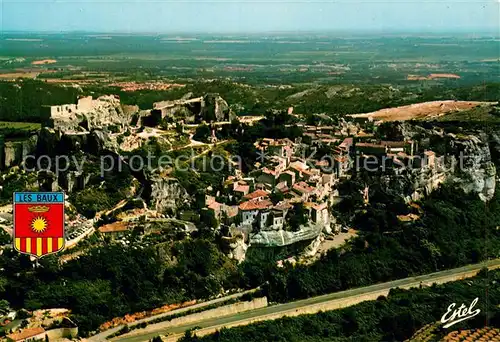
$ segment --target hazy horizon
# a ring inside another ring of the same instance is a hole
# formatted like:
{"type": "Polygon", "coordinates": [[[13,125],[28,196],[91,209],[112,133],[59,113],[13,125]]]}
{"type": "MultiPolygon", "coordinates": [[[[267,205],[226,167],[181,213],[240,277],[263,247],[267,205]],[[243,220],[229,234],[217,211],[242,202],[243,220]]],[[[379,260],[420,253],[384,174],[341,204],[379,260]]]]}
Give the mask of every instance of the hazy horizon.
{"type": "Polygon", "coordinates": [[[275,0],[271,2],[230,0],[218,1],[129,1],[124,3],[116,0],[101,1],[97,0],[78,1],[66,0],[53,1],[41,0],[2,0],[1,5],[0,25],[2,32],[55,33],[161,34],[266,34],[316,33],[407,34],[499,34],[499,0],[443,1],[432,1],[426,2],[385,0],[387,1],[366,0],[354,2],[300,1],[275,0]]]}

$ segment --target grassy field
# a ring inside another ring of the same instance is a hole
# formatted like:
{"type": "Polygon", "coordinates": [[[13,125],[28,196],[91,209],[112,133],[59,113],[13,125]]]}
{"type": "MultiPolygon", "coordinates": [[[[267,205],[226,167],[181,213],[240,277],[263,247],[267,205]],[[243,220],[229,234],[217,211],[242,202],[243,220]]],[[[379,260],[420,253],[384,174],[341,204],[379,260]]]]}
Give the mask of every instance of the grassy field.
{"type": "Polygon", "coordinates": [[[41,128],[41,124],[40,123],[20,122],[14,122],[0,121],[0,131],[2,130],[9,129],[27,131],[32,131],[37,130],[41,128]]]}

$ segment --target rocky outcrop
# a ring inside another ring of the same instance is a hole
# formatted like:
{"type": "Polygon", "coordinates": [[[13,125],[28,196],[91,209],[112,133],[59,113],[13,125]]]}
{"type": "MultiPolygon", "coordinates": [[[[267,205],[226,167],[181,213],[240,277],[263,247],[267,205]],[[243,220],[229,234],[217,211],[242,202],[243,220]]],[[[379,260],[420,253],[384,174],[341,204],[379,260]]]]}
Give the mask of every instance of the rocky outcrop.
{"type": "Polygon", "coordinates": [[[107,151],[115,152],[119,150],[119,147],[115,137],[111,133],[101,130],[96,130],[81,132],[64,132],[51,128],[45,127],[40,130],[37,141],[36,154],[37,156],[45,155],[49,156],[62,155],[70,156],[72,153],[81,152],[85,152],[94,155],[98,155],[107,151]]]}
{"type": "Polygon", "coordinates": [[[169,211],[176,212],[181,207],[190,203],[191,198],[187,192],[179,183],[177,179],[173,178],[163,178],[159,176],[155,176],[150,180],[151,188],[150,203],[153,209],[161,213],[165,213],[169,211]]]}
{"type": "Polygon", "coordinates": [[[49,192],[58,191],[58,188],[57,175],[51,171],[45,170],[41,170],[43,171],[38,171],[37,178],[38,176],[38,184],[40,191],[47,191],[49,192]]]}
{"type": "Polygon", "coordinates": [[[36,149],[37,142],[38,136],[33,136],[25,140],[19,141],[7,141],[3,143],[2,158],[1,168],[5,169],[14,166],[18,165],[24,161],[27,156],[32,154],[36,149]]]}
{"type": "Polygon", "coordinates": [[[76,191],[85,189],[87,185],[90,181],[92,175],[88,173],[81,171],[82,172],[76,171],[68,171],[58,177],[58,183],[60,187],[64,189],[69,193],[76,191]]]}
{"type": "Polygon", "coordinates": [[[301,227],[301,229],[295,232],[281,230],[275,231],[260,231],[255,234],[250,234],[250,245],[254,246],[273,247],[280,247],[293,244],[302,241],[312,240],[317,238],[320,234],[323,228],[323,225],[315,225],[310,222],[309,224],[301,227]]]}
{"type": "Polygon", "coordinates": [[[36,151],[36,155],[47,155],[52,156],[56,154],[56,149],[61,139],[62,133],[52,128],[47,127],[43,127],[40,131],[38,137],[38,141],[36,151]]]}
{"type": "Polygon", "coordinates": [[[79,99],[77,104],[70,104],[48,107],[47,112],[48,112],[47,119],[43,126],[54,128],[66,132],[75,131],[73,132],[89,131],[93,129],[101,129],[107,127],[111,129],[121,130],[124,127],[129,124],[132,117],[139,108],[135,106],[126,106],[124,110],[118,97],[111,95],[106,95],[93,100],[92,97],[84,97],[79,99]]]}
{"type": "Polygon", "coordinates": [[[496,168],[492,160],[491,154],[488,141],[488,136],[481,132],[476,135],[469,135],[460,139],[453,135],[450,141],[450,145],[455,154],[456,162],[458,162],[458,171],[452,176],[452,180],[466,193],[472,192],[477,193],[483,201],[487,201],[493,198],[495,192],[496,176],[496,168]]]}
{"type": "Polygon", "coordinates": [[[90,134],[88,140],[88,145],[87,149],[93,154],[98,155],[108,151],[113,152],[118,152],[119,148],[118,144],[115,138],[108,133],[101,130],[93,130],[90,134]]]}
{"type": "Polygon", "coordinates": [[[244,235],[240,232],[232,233],[232,236],[226,237],[222,237],[222,240],[228,252],[227,254],[229,258],[236,260],[240,263],[244,261],[246,256],[247,251],[249,246],[245,243],[245,239],[244,235]]]}
{"type": "Polygon", "coordinates": [[[413,139],[422,143],[419,152],[421,157],[424,150],[430,150],[436,153],[435,161],[431,163],[424,156],[419,166],[411,169],[407,169],[396,175],[383,177],[383,182],[393,190],[403,195],[407,201],[420,199],[429,194],[445,182],[451,182],[467,193],[476,193],[482,201],[487,201],[494,197],[497,171],[492,154],[496,155],[495,146],[495,137],[480,130],[474,130],[469,132],[451,133],[446,133],[446,129],[437,127],[425,128],[421,126],[404,123],[397,127],[406,139],[413,139]]]}
{"type": "Polygon", "coordinates": [[[200,113],[196,116],[195,121],[198,122],[206,121],[207,122],[213,122],[230,121],[234,118],[234,114],[232,113],[228,104],[224,99],[217,94],[208,94],[203,97],[200,113]]]}
{"type": "Polygon", "coordinates": [[[184,98],[172,101],[165,101],[154,103],[153,110],[150,118],[142,118],[147,125],[152,126],[158,125],[162,119],[179,120],[183,120],[187,123],[216,122],[227,121],[232,120],[235,116],[228,104],[224,99],[217,94],[207,94],[202,97],[188,99],[184,98]]]}
{"type": "Polygon", "coordinates": [[[303,257],[312,257],[316,255],[316,253],[317,253],[322,241],[324,241],[324,238],[321,234],[315,238],[303,251],[302,254],[303,257]]]}

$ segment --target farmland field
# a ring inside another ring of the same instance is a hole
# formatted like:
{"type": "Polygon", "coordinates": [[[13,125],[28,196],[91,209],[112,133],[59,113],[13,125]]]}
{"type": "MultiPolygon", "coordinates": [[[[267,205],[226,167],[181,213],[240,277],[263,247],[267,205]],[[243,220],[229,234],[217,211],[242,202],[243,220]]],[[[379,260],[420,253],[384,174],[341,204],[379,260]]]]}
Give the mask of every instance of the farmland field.
{"type": "Polygon", "coordinates": [[[498,40],[494,37],[485,36],[472,39],[467,36],[429,36],[393,35],[382,37],[363,35],[345,36],[334,34],[208,36],[204,35],[136,35],[114,34],[99,35],[77,34],[49,34],[5,33],[0,38],[0,53],[8,58],[0,62],[0,73],[5,74],[29,68],[28,72],[40,72],[39,78],[68,80],[78,74],[78,80],[89,79],[96,82],[117,79],[123,80],[162,79],[172,78],[181,80],[227,78],[249,83],[392,83],[413,85],[438,83],[463,84],[498,81],[498,40]],[[430,76],[438,74],[455,76],[451,78],[430,76]],[[82,76],[87,70],[98,74],[82,76]],[[49,71],[57,73],[46,76],[49,71]],[[50,61],[49,65],[39,61],[50,61]]]}

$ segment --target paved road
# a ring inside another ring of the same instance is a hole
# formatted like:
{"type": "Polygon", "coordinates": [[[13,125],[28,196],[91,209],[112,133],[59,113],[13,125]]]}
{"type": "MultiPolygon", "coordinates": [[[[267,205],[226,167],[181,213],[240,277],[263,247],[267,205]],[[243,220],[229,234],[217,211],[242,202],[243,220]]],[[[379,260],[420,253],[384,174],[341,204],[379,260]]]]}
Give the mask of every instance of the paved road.
{"type": "MultiPolygon", "coordinates": [[[[147,323],[153,320],[174,315],[180,314],[188,311],[205,307],[222,302],[241,297],[244,295],[253,293],[261,289],[258,286],[257,288],[241,292],[226,296],[203,302],[177,309],[173,310],[160,314],[140,319],[128,324],[129,328],[130,327],[146,322],[147,323]]],[[[88,338],[87,339],[88,342],[100,342],[105,341],[107,337],[119,331],[125,325],[120,325],[118,326],[99,333],[88,338]]]]}
{"type": "Polygon", "coordinates": [[[155,330],[154,325],[149,326],[143,333],[139,330],[133,331],[131,335],[126,335],[115,338],[113,341],[129,342],[136,342],[147,341],[158,335],[171,335],[182,334],[187,330],[196,327],[204,329],[209,328],[215,328],[219,329],[224,326],[233,325],[243,325],[268,318],[276,318],[276,314],[281,317],[294,314],[299,310],[316,305],[340,300],[348,302],[351,298],[354,301],[362,295],[363,297],[383,291],[398,287],[402,288],[417,287],[421,284],[443,283],[456,280],[462,277],[469,277],[478,272],[481,268],[486,266],[490,269],[500,268],[500,259],[495,259],[485,263],[470,265],[458,268],[425,275],[403,279],[335,293],[320,296],[298,301],[282,304],[245,312],[235,315],[214,318],[194,323],[169,328],[162,330],[155,330]]]}

